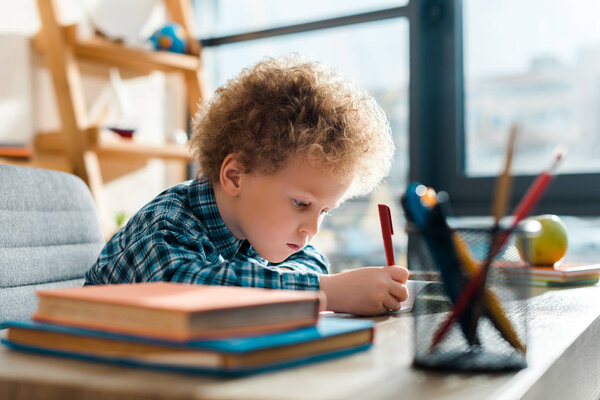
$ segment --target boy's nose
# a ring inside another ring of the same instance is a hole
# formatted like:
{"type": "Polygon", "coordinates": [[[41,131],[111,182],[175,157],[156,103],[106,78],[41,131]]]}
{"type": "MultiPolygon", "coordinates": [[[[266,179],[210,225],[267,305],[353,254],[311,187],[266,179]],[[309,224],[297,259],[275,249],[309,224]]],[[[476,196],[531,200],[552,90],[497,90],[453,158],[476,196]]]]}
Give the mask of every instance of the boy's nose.
{"type": "Polygon", "coordinates": [[[315,217],[312,217],[306,220],[301,227],[301,232],[305,233],[309,236],[309,240],[318,233],[320,223],[321,219],[320,216],[315,217]]]}

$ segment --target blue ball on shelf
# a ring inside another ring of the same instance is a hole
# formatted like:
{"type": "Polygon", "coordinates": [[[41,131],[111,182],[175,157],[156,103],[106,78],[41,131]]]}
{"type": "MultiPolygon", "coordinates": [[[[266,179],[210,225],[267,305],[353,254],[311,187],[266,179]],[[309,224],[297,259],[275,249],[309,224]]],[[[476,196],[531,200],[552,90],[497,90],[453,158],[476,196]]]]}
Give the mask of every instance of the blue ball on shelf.
{"type": "Polygon", "coordinates": [[[186,48],[187,42],[185,31],[179,24],[173,23],[168,23],[153,33],[149,40],[152,42],[156,50],[164,50],[177,53],[184,53],[186,48]]]}

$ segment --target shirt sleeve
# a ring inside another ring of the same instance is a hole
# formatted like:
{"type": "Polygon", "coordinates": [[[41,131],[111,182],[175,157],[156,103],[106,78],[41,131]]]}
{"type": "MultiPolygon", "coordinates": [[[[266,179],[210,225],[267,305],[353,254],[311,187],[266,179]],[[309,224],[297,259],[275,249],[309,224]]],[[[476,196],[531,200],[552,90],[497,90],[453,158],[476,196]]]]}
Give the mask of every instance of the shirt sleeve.
{"type": "Polygon", "coordinates": [[[327,271],[322,259],[308,254],[278,264],[270,264],[265,261],[252,258],[242,252],[238,252],[231,260],[225,260],[219,253],[212,242],[205,236],[190,235],[167,229],[156,230],[132,243],[106,266],[108,275],[104,280],[115,282],[169,281],[175,282],[220,285],[256,287],[278,289],[319,290],[319,274],[327,271]],[[305,265],[300,262],[304,258],[311,261],[305,265]],[[281,266],[287,266],[292,270],[283,270],[281,266]]]}

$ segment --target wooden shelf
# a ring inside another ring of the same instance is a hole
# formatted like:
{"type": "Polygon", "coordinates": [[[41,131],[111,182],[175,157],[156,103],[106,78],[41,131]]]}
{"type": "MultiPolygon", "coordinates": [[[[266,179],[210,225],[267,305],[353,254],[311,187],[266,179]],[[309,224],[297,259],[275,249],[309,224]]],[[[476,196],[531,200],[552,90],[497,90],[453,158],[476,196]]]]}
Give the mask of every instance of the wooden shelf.
{"type": "Polygon", "coordinates": [[[120,44],[98,37],[93,37],[77,40],[73,26],[64,27],[68,39],[72,44],[75,55],[79,58],[109,64],[117,67],[131,69],[136,71],[149,72],[157,70],[167,72],[177,71],[182,72],[194,72],[199,70],[200,66],[200,60],[198,56],[174,53],[166,51],[153,51],[126,47],[120,44]]]}
{"type": "MultiPolygon", "coordinates": [[[[103,224],[112,220],[106,210],[106,200],[103,195],[105,184],[144,167],[148,160],[157,159],[172,161],[168,167],[170,175],[179,174],[187,178],[187,162],[193,158],[191,152],[185,145],[167,144],[156,145],[118,138],[103,137],[96,126],[99,121],[89,121],[84,99],[84,93],[78,61],[87,61],[88,65],[100,65],[120,68],[128,73],[145,74],[155,71],[179,73],[184,78],[189,116],[195,115],[200,104],[206,97],[200,57],[201,49],[197,40],[190,43],[190,54],[185,54],[132,48],[99,36],[77,39],[77,25],[64,26],[60,22],[57,0],[36,0],[40,18],[40,30],[34,39],[34,47],[44,54],[45,62],[52,76],[61,123],[61,131],[36,135],[32,160],[25,161],[0,159],[0,163],[4,162],[70,171],[83,179],[89,186],[96,202],[103,224]]],[[[179,24],[188,32],[193,32],[191,0],[166,0],[167,12],[171,20],[179,24]]],[[[104,232],[110,232],[112,228],[108,224],[103,226],[104,232]]]]}
{"type": "MultiPolygon", "coordinates": [[[[143,159],[150,159],[155,158],[169,160],[190,161],[192,157],[191,151],[184,145],[170,143],[156,144],[142,143],[126,139],[102,140],[97,127],[90,127],[84,131],[88,148],[97,153],[99,157],[114,158],[137,162],[143,159]]],[[[40,133],[36,135],[35,142],[36,152],[57,152],[64,147],[65,139],[64,135],[59,132],[53,132],[49,133],[40,133]]]]}
{"type": "Polygon", "coordinates": [[[192,155],[186,146],[175,144],[159,144],[161,145],[135,143],[135,142],[120,141],[116,142],[101,143],[91,147],[100,157],[106,158],[111,157],[131,159],[131,158],[142,159],[148,159],[157,158],[165,160],[173,160],[188,161],[192,159],[192,155]]]}

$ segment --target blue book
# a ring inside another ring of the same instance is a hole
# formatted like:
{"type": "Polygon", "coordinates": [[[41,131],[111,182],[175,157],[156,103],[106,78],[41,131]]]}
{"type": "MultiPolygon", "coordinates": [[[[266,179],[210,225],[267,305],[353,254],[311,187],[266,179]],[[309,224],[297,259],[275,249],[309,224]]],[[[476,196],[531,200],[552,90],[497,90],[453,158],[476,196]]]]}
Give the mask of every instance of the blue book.
{"type": "Polygon", "coordinates": [[[0,324],[0,329],[8,329],[6,338],[2,339],[3,344],[13,349],[31,352],[145,368],[227,376],[238,376],[278,369],[339,357],[368,349],[373,343],[374,325],[371,320],[347,319],[328,317],[320,319],[317,325],[298,329],[262,335],[208,340],[198,340],[183,342],[107,332],[32,321],[6,321],[0,324]]]}

